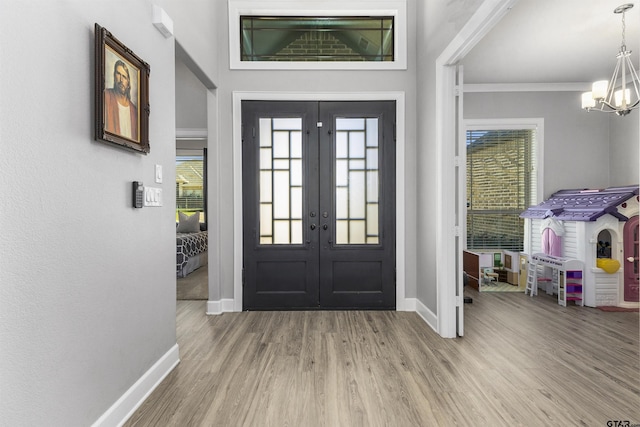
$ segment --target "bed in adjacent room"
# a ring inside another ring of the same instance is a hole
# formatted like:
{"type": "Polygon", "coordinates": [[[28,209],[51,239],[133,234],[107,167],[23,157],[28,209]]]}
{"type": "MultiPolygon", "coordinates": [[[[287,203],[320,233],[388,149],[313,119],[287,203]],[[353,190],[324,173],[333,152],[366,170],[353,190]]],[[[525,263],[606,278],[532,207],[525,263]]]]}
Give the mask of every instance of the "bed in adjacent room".
{"type": "Polygon", "coordinates": [[[180,212],[176,231],[177,257],[176,261],[177,277],[185,277],[192,272],[205,265],[207,265],[208,233],[206,229],[206,225],[199,222],[199,212],[189,216],[180,212]]]}

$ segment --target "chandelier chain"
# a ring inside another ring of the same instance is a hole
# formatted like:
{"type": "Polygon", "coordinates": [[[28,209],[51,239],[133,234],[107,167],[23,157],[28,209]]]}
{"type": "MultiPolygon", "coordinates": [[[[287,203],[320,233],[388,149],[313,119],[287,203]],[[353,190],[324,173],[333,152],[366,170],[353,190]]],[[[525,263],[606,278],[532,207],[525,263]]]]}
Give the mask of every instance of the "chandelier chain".
{"type": "Polygon", "coordinates": [[[622,12],[622,46],[621,46],[623,51],[626,51],[626,44],[625,33],[626,27],[625,16],[626,14],[624,10],[622,12]]]}

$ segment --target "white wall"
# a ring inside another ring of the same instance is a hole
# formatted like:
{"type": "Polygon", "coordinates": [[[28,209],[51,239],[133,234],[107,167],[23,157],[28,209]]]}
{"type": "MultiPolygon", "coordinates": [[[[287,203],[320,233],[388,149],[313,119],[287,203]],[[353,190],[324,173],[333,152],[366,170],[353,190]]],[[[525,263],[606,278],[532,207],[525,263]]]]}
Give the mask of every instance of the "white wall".
{"type": "Polygon", "coordinates": [[[621,186],[639,183],[640,155],[639,151],[640,143],[640,110],[634,110],[629,115],[622,117],[615,115],[610,115],[610,144],[609,151],[610,155],[609,159],[610,163],[610,186],[621,186]]]}
{"type": "Polygon", "coordinates": [[[2,188],[0,220],[0,425],[90,426],[126,392],[145,372],[176,345],[175,320],[175,292],[174,157],[175,153],[174,40],[164,38],[151,24],[152,4],[146,0],[99,0],[33,1],[3,0],[0,9],[0,181],[2,188]],[[94,141],[93,121],[94,23],[100,23],[150,65],[150,154],[143,155],[94,141]],[[135,179],[164,189],[164,207],[132,209],[131,184],[135,179]],[[165,183],[153,184],[155,163],[164,166],[165,183]]]}
{"type": "MultiPolygon", "coordinates": [[[[416,187],[415,175],[416,129],[416,82],[415,39],[416,24],[415,17],[415,0],[409,0],[407,16],[408,24],[408,48],[409,52],[408,69],[399,71],[280,70],[276,71],[231,70],[228,66],[229,62],[228,50],[220,48],[220,85],[217,92],[219,111],[219,157],[218,170],[220,182],[219,188],[220,224],[233,224],[234,217],[243,213],[233,211],[233,173],[231,161],[233,152],[232,125],[233,121],[232,108],[232,95],[234,91],[265,91],[293,93],[364,92],[370,93],[390,91],[403,91],[406,95],[406,161],[404,169],[406,186],[407,214],[404,220],[407,231],[407,240],[405,250],[407,254],[405,275],[406,279],[405,295],[410,298],[415,297],[415,233],[416,221],[414,204],[416,187]]],[[[225,299],[234,298],[233,291],[233,253],[230,249],[222,252],[220,267],[221,297],[225,299]]],[[[231,249],[234,245],[233,227],[225,226],[220,229],[220,247],[231,249]]],[[[220,29],[220,46],[228,46],[228,16],[217,16],[216,24],[220,29]]]]}
{"type": "Polygon", "coordinates": [[[226,16],[226,0],[156,0],[155,3],[163,7],[174,22],[174,31],[175,39],[187,55],[192,64],[193,70],[203,82],[207,82],[206,87],[218,84],[218,70],[220,66],[220,51],[226,51],[225,45],[218,43],[219,28],[213,24],[219,15],[226,16]]]}
{"type": "Polygon", "coordinates": [[[176,84],[176,127],[179,129],[207,129],[207,89],[202,83],[186,65],[180,59],[176,58],[175,64],[176,84]]]}
{"type": "Polygon", "coordinates": [[[434,314],[438,315],[437,298],[437,276],[436,254],[439,249],[436,244],[437,224],[435,217],[438,202],[437,193],[437,177],[436,94],[438,90],[436,78],[436,61],[445,49],[480,5],[483,1],[455,1],[447,2],[446,6],[438,0],[417,1],[417,41],[416,45],[417,75],[417,136],[416,147],[417,176],[416,205],[418,219],[416,225],[417,288],[416,295],[418,302],[434,314]]]}
{"type": "Polygon", "coordinates": [[[580,108],[580,94],[573,92],[496,92],[492,93],[464,93],[464,119],[516,118],[537,117],[544,118],[543,199],[558,190],[578,188],[607,188],[610,184],[609,155],[610,151],[609,134],[609,115],[594,112],[588,113],[580,108]]]}

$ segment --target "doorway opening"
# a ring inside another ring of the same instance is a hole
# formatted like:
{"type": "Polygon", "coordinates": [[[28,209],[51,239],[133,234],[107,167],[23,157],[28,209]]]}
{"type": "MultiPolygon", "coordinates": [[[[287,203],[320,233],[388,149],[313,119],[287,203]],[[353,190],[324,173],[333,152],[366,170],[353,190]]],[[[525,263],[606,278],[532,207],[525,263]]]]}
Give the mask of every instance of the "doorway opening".
{"type": "MultiPolygon", "coordinates": [[[[208,300],[210,296],[210,271],[215,272],[215,268],[209,268],[210,248],[215,245],[215,241],[210,242],[209,235],[212,227],[208,212],[209,190],[216,185],[215,181],[209,185],[208,172],[208,157],[210,117],[212,113],[209,101],[213,85],[185,51],[176,43],[175,71],[176,81],[175,90],[176,116],[175,165],[170,169],[175,171],[175,187],[176,267],[176,300],[208,300]]],[[[214,223],[212,236],[216,236],[214,223]]]]}
{"type": "Polygon", "coordinates": [[[176,197],[177,295],[177,300],[208,300],[209,293],[208,286],[208,241],[207,218],[207,147],[197,147],[187,148],[182,140],[177,140],[176,160],[176,197]]]}

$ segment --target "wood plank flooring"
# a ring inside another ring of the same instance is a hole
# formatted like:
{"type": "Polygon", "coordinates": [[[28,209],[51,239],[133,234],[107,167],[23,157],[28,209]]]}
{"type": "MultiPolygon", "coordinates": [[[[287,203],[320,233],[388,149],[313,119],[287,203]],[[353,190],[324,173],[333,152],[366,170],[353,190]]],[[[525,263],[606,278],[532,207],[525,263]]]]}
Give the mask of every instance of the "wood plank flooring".
{"type": "Polygon", "coordinates": [[[208,300],[208,264],[194,271],[185,277],[184,278],[178,277],[176,281],[176,288],[177,300],[208,300]]]}
{"type": "Polygon", "coordinates": [[[557,299],[544,295],[531,298],[520,293],[481,293],[469,291],[475,302],[465,305],[465,337],[456,339],[442,339],[414,313],[385,311],[248,312],[205,316],[205,301],[178,301],[177,323],[181,362],[124,425],[131,426],[546,426],[606,426],[608,420],[624,420],[640,424],[639,313],[605,312],[593,308],[557,305],[557,299]]]}

